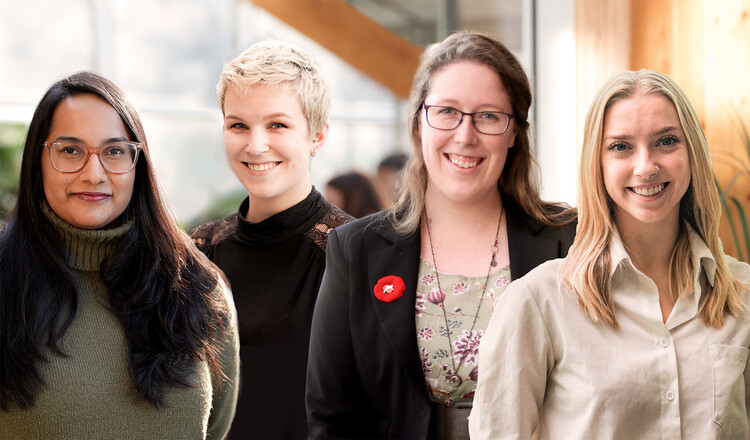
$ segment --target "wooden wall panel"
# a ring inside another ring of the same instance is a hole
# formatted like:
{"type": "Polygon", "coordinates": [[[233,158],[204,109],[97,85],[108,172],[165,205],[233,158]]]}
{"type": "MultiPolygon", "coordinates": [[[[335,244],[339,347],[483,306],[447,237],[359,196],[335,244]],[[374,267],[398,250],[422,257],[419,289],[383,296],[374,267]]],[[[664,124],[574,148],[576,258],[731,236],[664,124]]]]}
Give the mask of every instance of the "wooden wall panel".
{"type": "MultiPolygon", "coordinates": [[[[739,154],[742,141],[737,121],[738,116],[750,131],[750,0],[737,0],[718,3],[706,0],[705,17],[706,41],[705,76],[704,80],[706,109],[705,120],[705,127],[707,138],[712,150],[714,169],[721,184],[727,185],[740,169],[750,170],[747,154],[739,154]],[[739,160],[734,159],[739,155],[739,160]]],[[[750,216],[750,175],[738,180],[730,193],[742,201],[746,212],[750,216]]],[[[722,240],[728,253],[737,255],[728,227],[728,222],[725,217],[722,227],[722,240]]]]}
{"type": "Polygon", "coordinates": [[[627,69],[629,65],[630,41],[630,29],[629,25],[630,7],[629,2],[620,0],[576,0],[575,27],[576,51],[576,93],[577,145],[582,145],[582,136],[586,113],[597,91],[613,74],[627,69]]]}
{"type": "MultiPolygon", "coordinates": [[[[579,87],[586,93],[586,85],[581,86],[580,79],[599,74],[602,67],[611,64],[612,55],[606,53],[600,48],[622,42],[613,32],[594,31],[602,26],[615,26],[614,21],[629,21],[629,60],[627,68],[634,70],[645,68],[662,72],[670,76],[685,90],[697,112],[712,151],[714,170],[721,184],[726,185],[741,168],[750,169],[740,138],[736,117],[740,118],[750,130],[750,0],[713,1],[709,0],[629,0],[629,19],[621,17],[614,8],[594,7],[587,0],[578,0],[577,5],[577,39],[593,33],[612,42],[578,43],[579,56],[588,62],[578,62],[579,87]],[[603,57],[600,65],[591,62],[592,57],[603,57]],[[745,159],[726,159],[733,156],[745,159]]],[[[737,180],[732,194],[741,200],[750,215],[750,175],[737,180]]],[[[724,215],[720,234],[727,254],[738,255],[724,215]]],[[[579,107],[582,94],[579,90],[579,107]]]]}
{"type": "Polygon", "coordinates": [[[701,121],[705,121],[705,92],[706,39],[705,0],[631,0],[631,33],[632,37],[629,68],[634,71],[644,68],[664,73],[673,78],[683,89],[690,99],[701,121]]]}

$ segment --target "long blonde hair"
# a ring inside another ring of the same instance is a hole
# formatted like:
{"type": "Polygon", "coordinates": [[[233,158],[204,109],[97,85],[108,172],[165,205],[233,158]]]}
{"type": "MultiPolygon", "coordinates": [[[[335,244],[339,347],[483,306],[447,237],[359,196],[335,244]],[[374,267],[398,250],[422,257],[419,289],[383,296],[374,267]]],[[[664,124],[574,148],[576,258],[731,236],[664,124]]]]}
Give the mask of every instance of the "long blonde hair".
{"type": "MultiPolygon", "coordinates": [[[[743,308],[739,282],[733,278],[728,269],[718,235],[721,210],[719,196],[714,183],[710,162],[710,152],[698,118],[686,95],[672,79],[658,72],[641,70],[623,72],[614,76],[599,90],[590,108],[585,121],[583,146],[580,160],[579,203],[579,221],[576,238],[561,268],[561,278],[578,298],[579,305],[588,316],[597,321],[602,320],[617,329],[614,306],[609,286],[611,270],[609,247],[616,230],[613,212],[614,205],[604,187],[601,163],[604,117],[611,105],[640,93],[664,96],[674,105],[686,138],[692,177],[690,185],[680,203],[680,218],[692,226],[706,243],[716,262],[716,270],[713,287],[708,285],[699,313],[707,325],[717,328],[724,326],[727,314],[734,315],[743,308]]],[[[693,293],[693,262],[687,229],[681,220],[677,242],[670,259],[670,278],[669,287],[674,300],[680,291],[685,296],[693,293]]]]}
{"type": "Polygon", "coordinates": [[[408,119],[408,126],[413,152],[404,170],[397,200],[391,212],[395,229],[402,233],[409,234],[418,230],[425,203],[424,199],[427,183],[427,171],[422,153],[420,130],[420,112],[425,98],[429,92],[433,76],[447,65],[464,60],[475,61],[487,66],[497,73],[513,107],[513,119],[516,125],[515,144],[509,150],[498,185],[504,203],[509,203],[540,223],[548,225],[564,225],[575,219],[575,211],[558,205],[543,202],[539,197],[536,170],[537,166],[531,152],[528,115],[532,97],[528,79],[518,59],[501,43],[487,35],[473,32],[462,31],[453,34],[424,52],[412,86],[408,119]]]}

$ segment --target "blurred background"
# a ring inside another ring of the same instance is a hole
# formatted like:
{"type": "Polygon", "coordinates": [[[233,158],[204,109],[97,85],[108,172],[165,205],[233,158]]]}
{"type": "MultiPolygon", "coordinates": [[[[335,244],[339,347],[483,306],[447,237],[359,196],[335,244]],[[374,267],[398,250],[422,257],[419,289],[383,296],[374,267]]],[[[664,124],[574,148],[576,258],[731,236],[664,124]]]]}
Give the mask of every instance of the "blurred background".
{"type": "Polygon", "coordinates": [[[375,178],[382,158],[395,153],[411,153],[405,126],[408,91],[422,48],[461,28],[493,33],[521,59],[534,86],[533,128],[535,153],[542,170],[542,198],[576,204],[577,155],[585,113],[595,92],[611,74],[626,69],[650,68],[671,75],[686,91],[698,111],[712,149],[717,180],[729,216],[725,216],[722,232],[726,252],[750,259],[750,240],[747,217],[750,213],[750,139],[744,129],[750,126],[750,0],[67,0],[63,2],[51,0],[0,1],[0,220],[13,205],[20,149],[35,106],[50,83],[82,68],[99,72],[123,88],[142,116],[158,177],[177,216],[185,227],[234,212],[245,193],[227,165],[223,148],[221,114],[214,90],[222,65],[256,41],[270,37],[294,42],[312,52],[319,60],[331,85],[333,102],[329,141],[312,162],[313,183],[322,192],[332,178],[351,171],[375,178]]]}

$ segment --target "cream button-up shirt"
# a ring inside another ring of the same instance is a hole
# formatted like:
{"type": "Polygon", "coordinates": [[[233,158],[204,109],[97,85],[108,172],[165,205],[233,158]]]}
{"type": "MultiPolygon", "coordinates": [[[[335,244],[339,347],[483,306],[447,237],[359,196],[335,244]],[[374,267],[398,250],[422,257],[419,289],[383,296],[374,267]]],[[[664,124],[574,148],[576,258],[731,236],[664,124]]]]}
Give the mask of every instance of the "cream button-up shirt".
{"type": "MultiPolygon", "coordinates": [[[[750,314],[746,309],[735,317],[729,316],[722,329],[708,328],[698,313],[701,294],[706,286],[714,281],[715,261],[702,239],[688,226],[694,262],[694,294],[679,298],[666,322],[662,320],[656,284],[633,266],[621,241],[616,237],[611,244],[612,277],[611,290],[620,329],[615,330],[606,323],[596,323],[580,310],[576,298],[559,284],[557,275],[562,259],[547,262],[510,285],[499,299],[480,347],[478,382],[470,424],[471,439],[697,439],[749,439],[748,408],[750,373],[748,358],[750,343],[750,314]]],[[[727,256],[730,270],[735,278],[750,283],[750,266],[727,256]]],[[[750,305],[750,291],[746,285],[742,293],[746,306],[750,305]]]]}

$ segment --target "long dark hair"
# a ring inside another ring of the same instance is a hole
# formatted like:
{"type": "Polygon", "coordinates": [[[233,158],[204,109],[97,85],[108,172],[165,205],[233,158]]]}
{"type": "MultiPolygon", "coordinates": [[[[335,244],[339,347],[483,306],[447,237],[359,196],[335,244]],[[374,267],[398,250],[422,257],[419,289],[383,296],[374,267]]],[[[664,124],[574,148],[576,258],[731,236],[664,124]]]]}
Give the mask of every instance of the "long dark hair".
{"type": "Polygon", "coordinates": [[[109,80],[90,72],[80,72],[53,83],[38,105],[29,127],[22,158],[17,203],[0,238],[0,408],[7,411],[14,405],[20,408],[32,407],[36,396],[45,383],[37,367],[51,353],[65,357],[59,342],[75,318],[78,300],[73,274],[64,257],[61,238],[42,211],[45,197],[41,172],[43,143],[48,135],[55,109],[65,98],[83,94],[95,95],[107,101],[118,113],[134,138],[145,146],[136,166],[133,194],[121,221],[133,221],[133,226],[100,267],[101,280],[107,286],[111,309],[123,325],[129,344],[129,366],[134,388],[139,396],[158,408],[165,404],[164,391],[166,385],[194,386],[187,380],[196,360],[206,361],[217,375],[222,374],[218,359],[218,341],[230,317],[229,306],[221,291],[214,266],[189,242],[174,220],[161,195],[154,175],[144,131],[138,115],[121,90],[109,80]]]}

